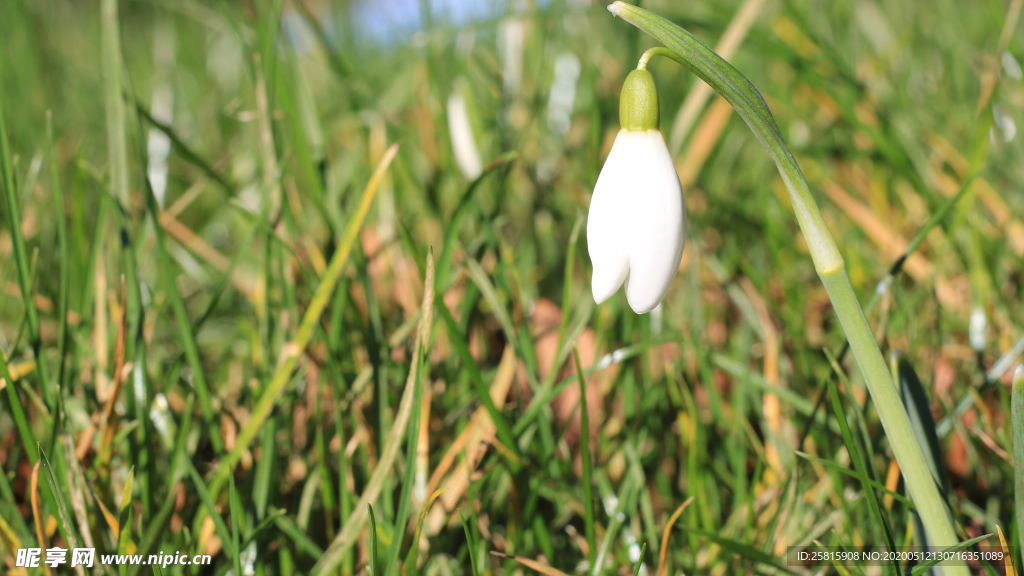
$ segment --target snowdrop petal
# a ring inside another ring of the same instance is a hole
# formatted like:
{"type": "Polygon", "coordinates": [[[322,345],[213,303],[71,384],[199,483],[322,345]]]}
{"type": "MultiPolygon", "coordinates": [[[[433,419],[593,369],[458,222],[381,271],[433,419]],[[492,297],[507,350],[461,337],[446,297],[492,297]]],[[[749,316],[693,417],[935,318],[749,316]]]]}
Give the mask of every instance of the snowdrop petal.
{"type": "Polygon", "coordinates": [[[658,305],[668,292],[679,265],[685,238],[685,212],[682,189],[663,137],[658,130],[636,131],[620,130],[595,187],[588,223],[588,245],[594,268],[592,286],[595,302],[600,303],[612,296],[625,281],[627,301],[636,313],[646,313],[658,305]]]}
{"type": "Polygon", "coordinates": [[[678,269],[684,244],[686,224],[682,188],[662,134],[657,129],[639,133],[628,133],[636,142],[629,147],[634,157],[631,163],[634,176],[625,196],[633,206],[627,226],[631,231],[629,238],[629,256],[630,280],[627,284],[626,295],[631,308],[638,314],[649,312],[665,298],[678,269]]]}
{"type": "Polygon", "coordinates": [[[592,292],[596,303],[600,304],[615,294],[629,274],[629,256],[623,213],[627,208],[620,191],[629,184],[629,175],[626,162],[618,160],[626,154],[617,139],[598,178],[591,201],[587,226],[587,242],[594,269],[592,280],[592,292]]]}

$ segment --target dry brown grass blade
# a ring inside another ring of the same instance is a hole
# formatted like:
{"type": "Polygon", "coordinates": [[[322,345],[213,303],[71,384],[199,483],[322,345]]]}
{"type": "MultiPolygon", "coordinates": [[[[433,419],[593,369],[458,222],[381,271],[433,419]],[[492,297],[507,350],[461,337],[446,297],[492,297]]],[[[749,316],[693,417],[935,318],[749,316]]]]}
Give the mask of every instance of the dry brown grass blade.
{"type": "MultiPolygon", "coordinates": [[[[4,519],[0,516],[0,542],[6,550],[10,551],[9,555],[13,556],[17,550],[23,547],[21,543],[14,532],[4,519]]],[[[14,566],[8,559],[8,564],[6,565],[7,573],[13,576],[28,576],[27,568],[14,566]]]]}
{"type": "MultiPolygon", "coordinates": [[[[469,423],[448,449],[431,476],[427,485],[427,492],[431,494],[435,490],[443,477],[451,467],[462,450],[468,446],[470,459],[475,461],[479,448],[479,442],[493,436],[495,431],[494,426],[485,407],[480,407],[474,413],[469,423]]],[[[489,391],[496,408],[501,410],[504,406],[515,372],[515,357],[513,348],[507,344],[489,391]]],[[[448,495],[444,500],[448,501],[448,495]]]]}
{"type": "Polygon", "coordinates": [[[546,576],[568,576],[567,574],[555,568],[528,558],[517,556],[511,556],[495,551],[491,551],[491,555],[503,558],[511,559],[546,576]]]}
{"type": "MultiPolygon", "coordinates": [[[[231,260],[226,256],[211,246],[187,226],[178,220],[168,211],[159,213],[158,220],[161,226],[170,236],[183,245],[189,250],[224,273],[230,269],[231,260]]],[[[235,288],[251,302],[253,301],[255,288],[255,279],[248,277],[236,268],[231,273],[230,279],[235,288]]]]}
{"type": "MultiPolygon", "coordinates": [[[[54,309],[54,305],[52,300],[43,295],[36,293],[34,296],[34,302],[39,312],[52,313],[54,309]]],[[[21,299],[21,293],[20,288],[17,283],[9,281],[4,285],[4,292],[9,296],[21,299]]]]}
{"type": "MultiPolygon", "coordinates": [[[[8,364],[8,371],[13,382],[16,382],[33,372],[36,367],[36,362],[32,360],[8,364]]],[[[6,378],[0,378],[0,390],[2,390],[6,382],[6,378]]]]}
{"type": "MultiPolygon", "coordinates": [[[[40,501],[39,486],[39,474],[41,461],[37,460],[32,470],[30,480],[30,500],[39,547],[44,550],[47,548],[40,501]]],[[[49,565],[43,563],[42,566],[46,576],[50,575],[49,565]]]]}
{"type": "MultiPolygon", "coordinates": [[[[211,494],[217,494],[224,487],[234,467],[243,457],[277,404],[279,396],[290,381],[292,373],[313,337],[317,325],[333,294],[381,182],[398,150],[398,143],[390,147],[370,177],[355,212],[351,215],[328,267],[321,279],[291,341],[282,346],[274,372],[252,409],[249,418],[239,432],[234,446],[219,463],[209,487],[211,494]]],[[[256,309],[266,304],[261,297],[257,297],[256,309]]],[[[421,314],[423,321],[432,318],[421,314]]],[[[428,266],[432,273],[432,260],[428,266]]],[[[418,347],[413,354],[418,357],[418,347]]],[[[264,285],[261,279],[257,286],[264,285]]]]}
{"type": "Polygon", "coordinates": [[[115,536],[120,533],[120,527],[118,519],[114,516],[98,497],[95,500],[107,524],[111,531],[115,536]]]}
{"type": "Polygon", "coordinates": [[[79,461],[74,443],[69,435],[64,434],[62,438],[67,465],[66,472],[66,478],[73,511],[85,546],[89,548],[94,547],[91,531],[89,529],[88,517],[83,490],[85,485],[85,478],[79,461]]]}
{"type": "Polygon", "coordinates": [[[997,523],[997,531],[1004,558],[1005,566],[1005,574],[1008,576],[1016,576],[1017,574],[1012,559],[1012,551],[1008,545],[1000,526],[997,523]]]}
{"type": "MultiPolygon", "coordinates": [[[[854,199],[835,183],[829,180],[821,180],[821,188],[838,207],[866,233],[869,238],[892,260],[901,258],[909,242],[892,230],[884,223],[868,208],[854,199]]],[[[932,264],[918,252],[914,252],[907,259],[903,268],[915,281],[922,282],[928,279],[933,271],[932,264]]]]}
{"type": "MultiPolygon", "coordinates": [[[[974,180],[974,190],[990,214],[997,227],[1004,232],[1016,256],[1024,256],[1024,223],[1014,217],[1012,211],[1003,198],[982,175],[974,180]]],[[[926,135],[926,141],[934,153],[951,167],[962,180],[969,172],[971,166],[958,150],[947,140],[935,132],[931,132],[926,135]]],[[[948,197],[954,196],[962,185],[939,169],[934,171],[932,176],[935,185],[941,193],[948,197]]]]}
{"type": "Polygon", "coordinates": [[[433,257],[428,255],[424,286],[424,296],[421,307],[421,318],[414,345],[409,372],[400,403],[380,457],[374,470],[358,502],[339,533],[310,572],[310,576],[322,576],[330,572],[335,568],[349,548],[354,544],[368,519],[368,506],[376,501],[396,459],[412,409],[414,384],[417,377],[420,355],[425,352],[423,343],[427,342],[433,318],[434,286],[434,266],[433,257]]]}
{"type": "MultiPolygon", "coordinates": [[[[885,485],[886,489],[892,492],[896,491],[900,477],[900,472],[898,464],[894,458],[890,462],[887,473],[885,485]]],[[[891,511],[894,500],[893,496],[889,494],[885,494],[883,497],[883,505],[887,511],[891,511]]]]}
{"type": "Polygon", "coordinates": [[[465,447],[475,432],[476,426],[476,420],[471,418],[471,421],[450,446],[430,478],[427,487],[427,492],[432,492],[454,463],[457,456],[465,447]]]}
{"type": "Polygon", "coordinates": [[[733,112],[732,105],[722,97],[718,97],[699,124],[685,152],[680,158],[677,168],[680,181],[684,189],[692,185],[704,164],[720,138],[733,112]]]}
{"type": "MultiPolygon", "coordinates": [[[[488,445],[515,459],[514,455],[495,441],[495,426],[485,407],[480,407],[474,413],[470,422],[445,453],[428,482],[427,491],[434,492],[441,480],[453,466],[457,457],[465,449],[466,458],[455,469],[448,478],[448,491],[444,493],[442,500],[443,507],[431,511],[426,530],[426,534],[434,534],[439,531],[447,514],[453,510],[468,488],[470,476],[475,469],[488,445]]],[[[503,408],[515,374],[515,355],[512,346],[507,345],[489,390],[493,402],[499,410],[503,408]]]]}
{"type": "MultiPolygon", "coordinates": [[[[674,120],[670,138],[670,152],[675,152],[681,147],[691,127],[698,117],[701,110],[712,93],[712,88],[699,79],[693,88],[688,94],[674,120]]],[[[729,60],[745,37],[759,12],[765,0],[746,0],[733,17],[715,48],[716,52],[724,59],[729,60]]]]}
{"type": "MultiPolygon", "coordinates": [[[[781,385],[779,374],[779,358],[780,346],[778,334],[773,323],[766,303],[751,281],[744,276],[738,283],[755,309],[761,325],[765,349],[763,371],[765,381],[774,386],[781,385]]],[[[785,477],[785,472],[777,443],[783,430],[783,418],[780,399],[773,393],[764,393],[763,398],[763,413],[771,435],[765,441],[766,459],[780,477],[785,477]]]]}
{"type": "Polygon", "coordinates": [[[115,417],[114,408],[122,386],[125,356],[127,329],[126,298],[125,280],[122,275],[121,282],[120,320],[115,348],[115,366],[112,389],[105,406],[101,420],[101,442],[99,454],[103,454],[103,463],[109,462],[111,452],[108,448],[113,440],[117,422],[115,417]]]}
{"type": "MultiPolygon", "coordinates": [[[[668,545],[672,528],[674,524],[683,512],[694,499],[692,495],[678,507],[670,517],[665,527],[662,538],[659,557],[657,576],[667,576],[667,561],[668,545]]],[[[682,576],[682,570],[679,574],[682,576]]]]}
{"type": "Polygon", "coordinates": [[[410,560],[415,567],[418,556],[419,543],[421,538],[423,525],[427,514],[431,508],[433,504],[442,493],[447,490],[447,487],[442,487],[433,492],[426,501],[419,514],[416,520],[414,536],[407,561],[407,566],[410,560]]]}
{"type": "Polygon", "coordinates": [[[94,379],[97,397],[101,402],[108,397],[106,370],[108,366],[107,315],[106,292],[107,288],[104,252],[100,250],[97,254],[94,276],[94,305],[92,341],[93,354],[96,359],[96,365],[94,371],[94,379]]]}
{"type": "Polygon", "coordinates": [[[197,198],[209,184],[210,180],[204,176],[199,176],[189,188],[176,199],[174,203],[162,213],[167,214],[175,218],[197,198]]]}
{"type": "Polygon", "coordinates": [[[1008,47],[1016,29],[1024,0],[1013,0],[1008,11],[1006,20],[1000,36],[999,47],[999,53],[1005,51],[1008,47]]]}

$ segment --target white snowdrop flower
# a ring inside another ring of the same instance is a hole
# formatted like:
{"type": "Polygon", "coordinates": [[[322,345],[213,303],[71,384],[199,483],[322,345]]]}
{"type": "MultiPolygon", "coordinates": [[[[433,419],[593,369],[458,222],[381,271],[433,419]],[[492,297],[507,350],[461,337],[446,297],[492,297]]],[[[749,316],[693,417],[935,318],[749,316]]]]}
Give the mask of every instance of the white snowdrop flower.
{"type": "Polygon", "coordinates": [[[500,23],[498,33],[498,50],[500,58],[503,77],[503,87],[505,96],[512,99],[518,94],[522,78],[525,31],[525,23],[519,18],[508,18],[500,23]]]}
{"type": "Polygon", "coordinates": [[[1004,142],[1008,142],[1012,141],[1016,133],[1016,125],[1014,121],[999,104],[992,105],[993,125],[990,131],[991,138],[994,144],[996,141],[996,129],[998,129],[1001,138],[1004,142]]]}
{"type": "Polygon", "coordinates": [[[572,52],[564,52],[556,58],[554,69],[554,80],[550,90],[548,102],[548,126],[556,135],[565,136],[571,127],[571,116],[576,95],[577,83],[581,69],[579,60],[572,52]]]}
{"type": "Polygon", "coordinates": [[[987,321],[984,309],[980,307],[976,307],[972,312],[969,321],[969,340],[970,344],[975,351],[980,352],[984,350],[986,346],[986,337],[987,321]]]}
{"type": "Polygon", "coordinates": [[[456,89],[450,96],[447,103],[448,122],[453,151],[457,165],[465,177],[469,180],[477,178],[482,172],[483,166],[480,154],[475,141],[465,99],[456,89]]]}
{"type": "Polygon", "coordinates": [[[170,411],[168,402],[162,393],[158,393],[155,398],[150,408],[149,414],[154,426],[164,443],[165,447],[173,447],[174,437],[173,439],[172,422],[169,418],[170,411]]]}
{"type": "Polygon", "coordinates": [[[1022,70],[1020,64],[1012,54],[1008,52],[1003,52],[1001,59],[1002,66],[1005,73],[1014,80],[1020,80],[1022,77],[1022,70]]]}
{"type": "MultiPolygon", "coordinates": [[[[171,126],[173,119],[174,94],[170,79],[174,71],[175,61],[176,31],[170,19],[161,19],[154,30],[154,52],[156,84],[153,91],[151,106],[151,114],[156,120],[171,126]]],[[[167,158],[171,149],[170,139],[165,133],[155,128],[150,128],[147,137],[147,154],[148,158],[147,173],[153,192],[159,206],[163,208],[166,194],[168,178],[167,158]]]]}
{"type": "Polygon", "coordinates": [[[628,75],[622,90],[620,100],[620,130],[598,178],[590,204],[587,232],[589,252],[593,263],[592,292],[596,303],[600,304],[615,294],[624,283],[629,306],[639,315],[651,311],[664,299],[679,268],[685,242],[686,218],[683,191],[664,138],[659,129],[659,103],[653,76],[645,69],[639,68],[628,75]]]}

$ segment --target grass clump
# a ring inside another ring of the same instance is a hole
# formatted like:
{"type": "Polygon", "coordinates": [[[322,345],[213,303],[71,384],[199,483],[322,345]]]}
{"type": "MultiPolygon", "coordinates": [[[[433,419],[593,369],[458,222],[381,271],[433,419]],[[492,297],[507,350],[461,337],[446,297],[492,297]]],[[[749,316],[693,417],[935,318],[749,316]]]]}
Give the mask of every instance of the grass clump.
{"type": "MultiPolygon", "coordinates": [[[[0,379],[0,555],[12,574],[18,547],[87,546],[102,554],[210,555],[210,566],[170,565],[155,573],[412,575],[516,573],[729,574],[810,569],[787,563],[787,553],[824,547],[904,547],[920,541],[922,529],[878,413],[909,410],[913,433],[949,507],[957,539],[993,549],[992,532],[1021,543],[1013,454],[1021,453],[1010,372],[1021,354],[1024,235],[1020,156],[1020,1],[974,9],[951,1],[644,4],[723,53],[760,91],[823,213],[875,341],[893,360],[899,403],[876,407],[860,372],[810,258],[782,178],[726,102],[687,95],[700,84],[673,63],[652,60],[672,152],[687,193],[689,232],[682,266],[663,307],[648,316],[633,315],[621,293],[595,308],[589,286],[591,267],[580,233],[591,190],[617,129],[618,91],[626,73],[653,43],[597,5],[569,0],[506,6],[464,25],[422,2],[419,31],[375,40],[359,4],[304,2],[103,2],[98,5],[13,1],[0,21],[6,52],[0,60],[0,379]],[[481,157],[468,177],[456,152],[468,141],[481,157]]],[[[150,566],[109,566],[100,571],[145,574],[150,566]]],[[[1002,562],[979,562],[971,571],[1004,570],[1002,562]]],[[[871,574],[865,566],[839,566],[835,573],[871,574]]]]}

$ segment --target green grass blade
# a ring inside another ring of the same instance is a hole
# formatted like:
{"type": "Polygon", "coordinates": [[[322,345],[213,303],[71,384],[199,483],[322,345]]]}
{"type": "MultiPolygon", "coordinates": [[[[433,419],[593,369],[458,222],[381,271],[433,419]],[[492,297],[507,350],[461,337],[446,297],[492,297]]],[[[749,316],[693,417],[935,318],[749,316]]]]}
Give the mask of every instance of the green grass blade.
{"type": "Polygon", "coordinates": [[[585,526],[585,534],[588,545],[588,565],[592,571],[595,565],[597,550],[597,543],[594,524],[593,495],[592,493],[593,485],[589,422],[589,415],[587,405],[587,391],[586,382],[580,362],[578,352],[574,346],[573,353],[579,385],[580,395],[580,442],[583,478],[581,479],[583,488],[583,503],[585,526]]]}
{"type": "Polygon", "coordinates": [[[231,533],[220,514],[217,511],[214,500],[212,496],[192,462],[186,459],[186,470],[189,474],[192,480],[197,495],[214,523],[215,530],[223,545],[225,550],[225,554],[232,556],[237,556],[237,550],[232,549],[233,543],[231,533]]]}
{"type": "Polygon", "coordinates": [[[974,181],[979,175],[979,171],[976,171],[964,179],[956,194],[946,200],[933,214],[909,242],[903,254],[891,267],[890,275],[894,276],[902,267],[909,255],[916,251],[933,228],[940,224],[971,188],[974,181]]]}
{"type": "Polygon", "coordinates": [[[627,473],[620,487],[616,498],[618,503],[616,509],[609,515],[610,519],[606,528],[605,533],[596,556],[595,563],[590,568],[590,575],[599,576],[602,572],[606,560],[612,552],[612,547],[615,537],[626,519],[626,513],[636,498],[636,494],[641,488],[637,483],[637,474],[627,473]]]}
{"type": "Polygon", "coordinates": [[[428,512],[434,502],[447,488],[445,487],[437,490],[428,498],[420,512],[417,522],[411,546],[403,565],[403,576],[416,576],[418,553],[419,552],[418,543],[420,539],[423,523],[428,512]]]}
{"type": "MultiPolygon", "coordinates": [[[[143,534],[135,554],[145,556],[156,550],[160,544],[169,523],[178,495],[178,485],[173,485],[166,496],[161,506],[153,517],[145,520],[148,525],[143,534]]],[[[133,565],[129,567],[128,576],[136,576],[141,570],[143,565],[133,565]]]]}
{"type": "MultiPolygon", "coordinates": [[[[131,540],[131,536],[132,494],[134,475],[134,465],[129,472],[122,491],[121,502],[119,506],[118,519],[118,525],[119,531],[117,549],[118,554],[123,555],[127,553],[131,540]]],[[[118,565],[119,576],[126,576],[128,565],[118,565]]]]}
{"type": "Polygon", "coordinates": [[[1012,383],[1011,400],[1011,412],[1013,452],[1015,465],[1013,471],[1015,499],[1015,514],[1017,533],[1020,545],[1021,554],[1024,555],[1024,365],[1018,365],[1015,371],[1012,383]]]}
{"type": "Polygon", "coordinates": [[[357,238],[360,229],[386,170],[397,153],[397,145],[393,145],[384,156],[364,190],[358,209],[350,219],[341,241],[328,266],[304,315],[294,338],[286,347],[273,375],[253,408],[250,418],[240,432],[232,451],[223,458],[210,486],[211,492],[217,493],[236,464],[265,423],[290,377],[299,357],[308,344],[324,310],[328,303],[357,238]]]}
{"type": "MultiPolygon", "coordinates": [[[[407,440],[406,445],[406,457],[405,470],[398,507],[393,525],[393,539],[384,568],[386,576],[397,576],[400,566],[399,557],[409,516],[409,511],[415,478],[422,405],[423,374],[425,367],[424,343],[420,343],[421,351],[419,355],[420,365],[414,385],[412,411],[406,431],[407,440]]],[[[417,543],[413,541],[412,548],[416,547],[417,543]]]]}
{"type": "Polygon", "coordinates": [[[272,417],[263,428],[261,439],[261,456],[259,462],[257,463],[252,495],[258,519],[265,516],[271,491],[271,482],[275,464],[276,447],[275,436],[277,429],[276,421],[272,417]]]}
{"type": "Polygon", "coordinates": [[[122,78],[122,57],[118,10],[118,0],[102,0],[100,4],[101,10],[101,60],[106,111],[107,142],[111,176],[111,193],[123,208],[129,206],[129,180],[126,123],[122,78]]]}
{"type": "Polygon", "coordinates": [[[47,117],[48,153],[50,160],[52,197],[54,203],[53,208],[56,218],[60,267],[58,302],[58,338],[57,343],[58,361],[55,382],[58,386],[62,385],[65,365],[65,352],[67,337],[67,321],[69,301],[69,295],[70,269],[72,258],[69,246],[67,225],[65,217],[64,203],[59,180],[59,173],[54,144],[52,113],[48,110],[47,117]]]}
{"type": "Polygon", "coordinates": [[[519,155],[517,151],[510,151],[500,156],[488,164],[480,175],[468,185],[462,195],[456,208],[447,222],[442,250],[437,261],[438,294],[443,294],[447,289],[456,247],[461,229],[461,222],[466,213],[472,206],[472,202],[475,191],[487,176],[499,168],[516,160],[519,155]]]}
{"type": "Polygon", "coordinates": [[[472,533],[466,521],[461,512],[461,509],[457,509],[461,523],[465,533],[472,576],[479,576],[478,570],[476,564],[475,558],[476,554],[476,547],[472,535],[472,533]]]}
{"type": "Polygon", "coordinates": [[[790,569],[780,562],[772,555],[742,543],[720,535],[714,532],[697,529],[684,525],[679,525],[683,530],[694,535],[708,540],[741,557],[758,564],[763,564],[783,573],[795,575],[799,574],[790,569]]]}
{"type": "Polygon", "coordinates": [[[643,561],[645,556],[647,544],[645,541],[642,546],[639,558],[636,563],[634,569],[633,576],[638,576],[640,569],[643,564],[643,561]]]}
{"type": "Polygon", "coordinates": [[[59,481],[58,477],[44,452],[41,444],[37,444],[42,470],[57,508],[57,511],[63,525],[64,531],[68,539],[70,547],[75,547],[78,541],[78,535],[71,518],[72,518],[64,498],[64,483],[59,481]]]}
{"type": "Polygon", "coordinates": [[[11,163],[11,152],[8,141],[4,117],[0,108],[0,184],[3,188],[3,202],[12,244],[14,260],[30,339],[37,362],[37,368],[42,396],[50,411],[53,412],[56,404],[56,390],[52,389],[47,377],[47,366],[42,350],[42,342],[40,337],[38,313],[34,296],[31,265],[21,226],[21,215],[15,178],[14,169],[11,163]]]}
{"type": "MultiPolygon", "coordinates": [[[[899,258],[894,261],[888,272],[877,284],[864,308],[864,313],[869,316],[881,301],[882,296],[887,292],[894,279],[902,270],[907,260],[920,246],[925,238],[935,226],[939,225],[970,188],[978,173],[976,172],[965,180],[956,194],[943,203],[927,222],[920,228],[899,258]]],[[[810,417],[801,435],[799,447],[802,448],[805,440],[809,433],[812,423],[823,403],[827,390],[822,389],[819,393],[810,417]]],[[[838,363],[842,362],[849,351],[849,342],[846,341],[836,357],[838,363]]],[[[973,404],[974,396],[969,396],[964,400],[969,400],[973,404]]]]}
{"type": "MultiPolygon", "coordinates": [[[[865,495],[872,515],[883,531],[887,548],[891,552],[895,552],[896,548],[893,536],[888,523],[883,514],[872,486],[867,469],[855,440],[849,428],[838,390],[834,379],[828,378],[829,392],[845,445],[856,470],[862,487],[862,491],[865,495]]],[[[900,574],[899,561],[893,558],[891,567],[895,574],[900,574]]]]}
{"type": "Polygon", "coordinates": [[[945,461],[941,449],[927,394],[911,363],[905,354],[897,351],[890,355],[894,382],[898,382],[905,405],[918,443],[923,447],[927,462],[939,487],[940,487],[944,496],[948,489],[948,480],[945,474],[943,465],[945,461]]]}
{"type": "Polygon", "coordinates": [[[483,269],[478,262],[471,258],[467,258],[466,269],[470,278],[480,290],[484,298],[491,307],[500,324],[508,342],[513,345],[518,357],[524,360],[527,377],[531,385],[536,390],[539,386],[535,372],[530,368],[530,363],[526,361],[528,354],[522,341],[516,331],[510,316],[502,303],[494,286],[483,269]]]}
{"type": "MultiPolygon", "coordinates": [[[[240,262],[247,253],[245,250],[239,250],[231,259],[227,269],[223,273],[219,281],[210,292],[210,299],[203,311],[198,315],[196,319],[192,324],[192,330],[193,334],[197,334],[204,324],[211,316],[224,293],[231,282],[232,275],[240,262]]],[[[240,245],[245,246],[249,246],[260,226],[254,225],[244,235],[240,245]]]]}
{"type": "MultiPolygon", "coordinates": [[[[577,378],[574,375],[563,380],[548,390],[544,391],[533,398],[522,416],[517,420],[512,433],[516,435],[522,434],[531,423],[542,413],[542,409],[553,400],[568,386],[576,382],[577,378]]],[[[669,342],[675,342],[676,338],[666,338],[643,342],[618,349],[596,360],[592,366],[584,371],[584,375],[588,376],[613,364],[618,364],[635,357],[656,346],[669,342]]],[[[575,338],[569,338],[570,343],[575,338]]]]}
{"type": "Polygon", "coordinates": [[[199,168],[209,179],[215,182],[231,197],[235,196],[235,188],[205,160],[191,149],[174,131],[171,127],[154,118],[145,107],[136,101],[135,108],[138,114],[148,123],[161,132],[169,139],[172,145],[185,160],[199,168]]]}
{"type": "MultiPolygon", "coordinates": [[[[984,540],[993,535],[989,533],[961,542],[954,546],[944,549],[942,553],[952,553],[957,552],[984,540]]],[[[913,569],[905,572],[911,576],[919,576],[943,560],[941,552],[938,557],[931,560],[923,564],[915,566],[913,569]]]]}
{"type": "Polygon", "coordinates": [[[195,390],[199,400],[210,441],[217,453],[223,452],[223,445],[218,431],[216,418],[193,330],[184,302],[176,283],[173,264],[167,252],[162,229],[158,223],[159,213],[155,197],[150,189],[146,199],[154,226],[162,284],[169,298],[178,333],[178,340],[183,349],[186,360],[192,373],[195,390]]]}
{"type": "Polygon", "coordinates": [[[283,513],[279,514],[277,510],[272,510],[268,517],[278,514],[274,520],[275,526],[283,533],[290,538],[297,548],[315,560],[319,560],[323,555],[324,551],[298,527],[292,519],[283,513]]]}
{"type": "MultiPolygon", "coordinates": [[[[343,417],[345,410],[335,410],[333,416],[335,433],[339,442],[338,460],[339,472],[338,490],[339,528],[345,525],[352,511],[351,496],[348,485],[349,463],[346,451],[346,440],[343,417]]],[[[352,573],[351,565],[352,561],[351,553],[347,552],[341,560],[341,573],[347,575],[352,573]]],[[[331,387],[329,391],[332,405],[337,406],[335,390],[331,387]]],[[[336,374],[335,379],[339,385],[341,382],[341,376],[336,374]]]]}
{"type": "Polygon", "coordinates": [[[169,492],[180,477],[181,461],[185,454],[187,441],[191,425],[192,411],[194,406],[195,398],[195,394],[190,394],[187,398],[181,421],[178,425],[178,434],[168,463],[166,488],[169,492]]]}
{"type": "Polygon", "coordinates": [[[234,568],[234,574],[238,575],[242,574],[239,541],[240,522],[239,515],[240,512],[235,488],[234,475],[229,475],[229,504],[230,514],[229,516],[231,524],[230,529],[232,553],[231,558],[234,568]]]}
{"type": "MultiPolygon", "coordinates": [[[[563,278],[562,307],[562,312],[559,327],[559,332],[558,349],[561,349],[563,342],[564,344],[570,314],[573,273],[575,261],[575,255],[578,238],[584,221],[582,212],[577,217],[570,234],[565,261],[565,268],[563,278]]],[[[557,371],[552,370],[552,375],[557,371]]]]}
{"type": "MultiPolygon", "coordinates": [[[[795,451],[796,455],[811,462],[817,463],[853,478],[860,479],[859,475],[856,471],[846,468],[831,460],[815,457],[800,451],[795,451]]],[[[876,490],[898,501],[912,510],[916,509],[913,502],[903,495],[887,489],[883,484],[873,480],[869,480],[871,486],[876,490]]]]}
{"type": "Polygon", "coordinates": [[[369,526],[370,530],[369,535],[369,555],[368,576],[381,576],[378,555],[377,532],[375,517],[373,511],[372,505],[367,505],[368,510],[369,526]]]}
{"type": "Polygon", "coordinates": [[[366,484],[354,511],[320,559],[310,572],[310,576],[323,576],[334,570],[357,539],[366,518],[366,511],[369,504],[376,500],[396,458],[406,426],[410,418],[414,389],[419,367],[420,341],[428,342],[433,320],[434,286],[435,273],[432,254],[428,254],[423,299],[420,310],[421,318],[412,359],[410,363],[410,372],[384,448],[379,457],[377,465],[366,484]]]}
{"type": "Polygon", "coordinates": [[[464,370],[468,373],[470,382],[474,387],[477,398],[485,408],[496,427],[497,435],[506,446],[514,453],[518,453],[518,447],[504,415],[498,410],[491,397],[489,389],[483,378],[476,361],[471,355],[468,346],[455,321],[442,298],[438,296],[435,300],[435,306],[445,324],[449,340],[461,360],[464,370]]]}
{"type": "Polygon", "coordinates": [[[245,550],[257,537],[260,534],[272,525],[274,525],[278,518],[282,517],[287,513],[283,510],[277,510],[265,516],[265,518],[255,525],[245,541],[241,545],[240,550],[245,550]]]}
{"type": "Polygon", "coordinates": [[[27,455],[31,458],[34,453],[39,454],[31,449],[38,444],[32,433],[17,391],[13,380],[9,371],[9,366],[2,350],[0,350],[0,375],[4,378],[7,383],[5,387],[8,406],[15,421],[22,447],[27,455]]]}

